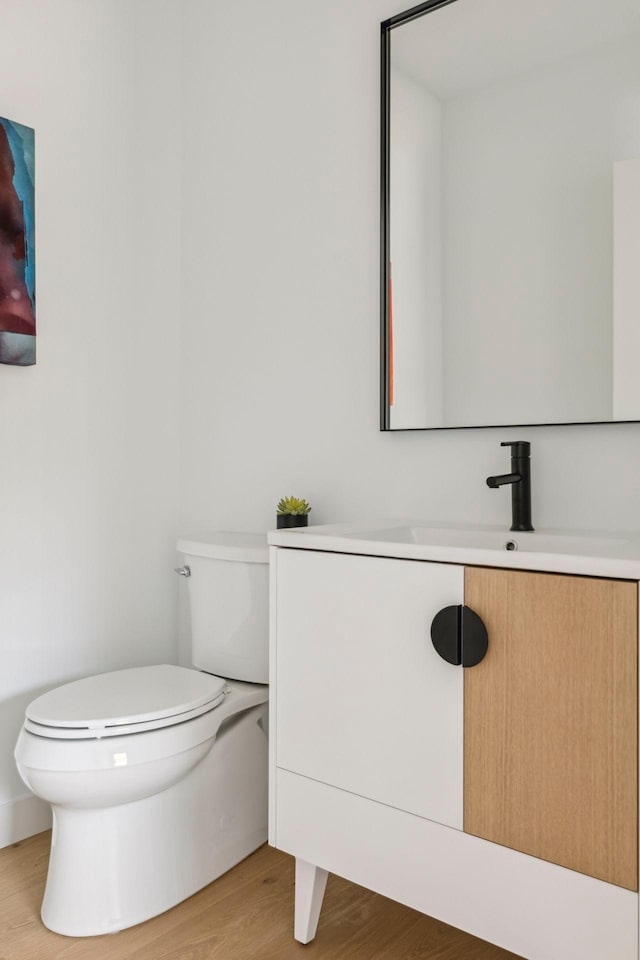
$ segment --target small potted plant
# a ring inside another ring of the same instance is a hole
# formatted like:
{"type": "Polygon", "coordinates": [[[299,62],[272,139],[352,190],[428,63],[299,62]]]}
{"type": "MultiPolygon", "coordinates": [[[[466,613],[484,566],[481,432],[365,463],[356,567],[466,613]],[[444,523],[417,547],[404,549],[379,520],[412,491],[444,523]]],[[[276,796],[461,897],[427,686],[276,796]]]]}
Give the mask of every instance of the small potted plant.
{"type": "Polygon", "coordinates": [[[308,515],[311,510],[311,507],[306,500],[291,496],[282,498],[277,505],[277,528],[287,528],[304,526],[308,526],[308,515]]]}

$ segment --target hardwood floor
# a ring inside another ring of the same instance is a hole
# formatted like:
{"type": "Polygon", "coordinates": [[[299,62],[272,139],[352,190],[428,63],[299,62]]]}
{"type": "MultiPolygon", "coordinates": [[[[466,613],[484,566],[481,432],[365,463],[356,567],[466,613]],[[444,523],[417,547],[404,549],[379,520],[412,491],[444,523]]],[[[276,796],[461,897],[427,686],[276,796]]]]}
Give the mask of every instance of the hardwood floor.
{"type": "Polygon", "coordinates": [[[0,851],[0,960],[303,960],[425,960],[519,960],[514,955],[334,876],[330,876],[316,940],[304,947],[292,939],[294,884],[293,859],[265,845],[231,871],[183,903],[154,919],[114,935],[84,939],[68,938],[51,933],[40,923],[39,912],[48,862],[50,834],[46,832],[0,851]]]}

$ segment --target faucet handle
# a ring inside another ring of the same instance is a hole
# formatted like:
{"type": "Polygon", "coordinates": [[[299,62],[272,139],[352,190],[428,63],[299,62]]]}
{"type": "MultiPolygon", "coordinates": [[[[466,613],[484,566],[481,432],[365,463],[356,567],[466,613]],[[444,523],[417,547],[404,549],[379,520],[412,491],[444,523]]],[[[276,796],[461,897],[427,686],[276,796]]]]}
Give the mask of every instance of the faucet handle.
{"type": "Polygon", "coordinates": [[[530,442],[524,441],[507,441],[500,444],[503,447],[511,447],[512,449],[511,454],[512,458],[523,458],[530,457],[530,442]]]}

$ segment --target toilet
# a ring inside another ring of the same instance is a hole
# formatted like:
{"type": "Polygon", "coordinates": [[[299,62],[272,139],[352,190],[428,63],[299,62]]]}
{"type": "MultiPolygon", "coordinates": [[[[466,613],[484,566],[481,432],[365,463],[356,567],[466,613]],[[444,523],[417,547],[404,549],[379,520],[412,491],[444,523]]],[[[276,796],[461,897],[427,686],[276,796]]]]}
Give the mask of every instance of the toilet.
{"type": "Polygon", "coordinates": [[[115,932],[151,918],[179,903],[224,873],[267,840],[268,550],[265,535],[222,533],[178,541],[186,565],[177,571],[187,577],[191,616],[193,669],[166,664],[126,669],[77,680],[45,693],[29,704],[14,754],[20,775],[34,794],[51,804],[53,819],[51,855],[41,914],[45,926],[59,934],[81,937],[115,932]]]}

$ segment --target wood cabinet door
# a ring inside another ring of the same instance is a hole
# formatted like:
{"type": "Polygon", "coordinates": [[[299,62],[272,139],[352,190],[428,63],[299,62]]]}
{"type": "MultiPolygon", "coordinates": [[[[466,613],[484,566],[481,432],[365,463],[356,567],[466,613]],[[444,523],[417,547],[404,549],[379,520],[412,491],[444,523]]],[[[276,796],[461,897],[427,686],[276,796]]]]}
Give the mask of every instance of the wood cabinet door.
{"type": "Polygon", "coordinates": [[[463,567],[424,562],[285,549],[276,550],[275,567],[275,663],[271,664],[276,700],[276,766],[459,829],[462,825],[463,672],[442,660],[434,651],[430,636],[431,620],[443,606],[463,603],[463,567]]]}
{"type": "Polygon", "coordinates": [[[489,634],[489,651],[481,664],[465,672],[464,831],[632,890],[638,890],[637,705],[638,588],[636,583],[585,577],[482,568],[465,569],[465,602],[483,618],[489,634]]]}

